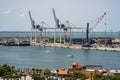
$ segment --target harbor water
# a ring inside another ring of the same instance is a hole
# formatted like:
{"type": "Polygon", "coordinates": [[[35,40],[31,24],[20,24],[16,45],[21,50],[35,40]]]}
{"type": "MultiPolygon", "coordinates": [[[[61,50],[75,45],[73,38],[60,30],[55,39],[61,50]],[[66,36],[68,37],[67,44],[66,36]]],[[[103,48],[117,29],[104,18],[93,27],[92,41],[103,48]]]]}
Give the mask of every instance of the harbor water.
{"type": "Polygon", "coordinates": [[[39,68],[59,69],[60,68],[67,68],[74,62],[76,62],[80,64],[81,65],[90,65],[88,64],[97,65],[101,65],[105,68],[110,69],[120,69],[120,52],[107,51],[91,50],[78,50],[66,48],[47,47],[37,46],[29,46],[25,47],[13,46],[0,46],[0,65],[6,64],[16,66],[18,68],[28,68],[32,67],[39,68]],[[75,57],[69,58],[71,57],[67,57],[67,55],[72,55],[75,57]]]}

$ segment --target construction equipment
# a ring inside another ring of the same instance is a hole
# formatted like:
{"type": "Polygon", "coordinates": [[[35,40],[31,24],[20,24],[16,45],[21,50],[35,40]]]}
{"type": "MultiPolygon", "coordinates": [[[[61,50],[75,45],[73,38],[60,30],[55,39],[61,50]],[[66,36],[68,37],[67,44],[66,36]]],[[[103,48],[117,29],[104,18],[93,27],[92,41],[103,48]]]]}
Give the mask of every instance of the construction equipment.
{"type": "Polygon", "coordinates": [[[66,37],[66,33],[68,30],[70,34],[69,38],[70,36],[70,40],[69,42],[71,45],[71,40],[72,36],[71,31],[73,29],[86,29],[82,27],[71,27],[74,25],[70,24],[70,23],[67,19],[66,25],[62,23],[60,23],[61,21],[57,18],[55,13],[55,9],[53,7],[53,14],[55,22],[55,26],[56,24],[55,28],[54,39],[54,44],[56,41],[56,29],[59,29],[60,31],[60,44],[61,42],[61,30],[64,30],[65,34],[65,38],[66,37]]]}
{"type": "Polygon", "coordinates": [[[54,43],[56,43],[56,29],[59,29],[60,31],[60,44],[62,40],[61,37],[61,29],[65,27],[65,25],[64,24],[60,24],[60,22],[58,18],[57,18],[55,13],[55,9],[53,7],[53,14],[55,22],[55,26],[54,39],[54,43]]]}
{"type": "MultiPolygon", "coordinates": [[[[106,11],[105,13],[96,19],[92,21],[89,23],[87,23],[86,34],[86,42],[82,45],[85,47],[89,47],[90,46],[89,37],[89,32],[97,26],[102,20],[106,14],[106,11]],[[98,21],[92,26],[94,27],[89,28],[89,24],[93,22],[93,21],[97,21],[96,20],[98,21]]],[[[106,26],[106,23],[105,24],[106,26]]]]}
{"type": "MultiPolygon", "coordinates": [[[[45,31],[45,36],[46,34],[46,29],[54,29],[55,30],[54,35],[54,43],[56,43],[56,31],[57,29],[60,30],[60,44],[61,42],[61,33],[63,29],[64,31],[65,32],[69,31],[70,33],[70,37],[69,35],[70,39],[70,45],[71,43],[72,34],[71,33],[72,29],[86,29],[86,44],[85,42],[84,46],[89,46],[89,32],[97,26],[102,20],[106,14],[106,12],[102,15],[96,19],[88,23],[87,24],[87,28],[81,27],[76,27],[68,21],[67,20],[66,25],[62,23],[60,23],[60,21],[56,16],[54,7],[53,9],[53,14],[55,22],[55,27],[54,28],[50,28],[49,26],[49,28],[44,26],[44,24],[46,23],[42,22],[42,26],[38,25],[39,24],[36,25],[35,21],[32,19],[30,11],[29,10],[29,15],[31,23],[32,26],[31,31],[35,30],[35,42],[36,40],[36,31],[38,30],[42,32],[45,31]],[[95,21],[96,21],[98,22],[94,23],[96,24],[92,26],[94,27],[89,28],[89,24],[90,24],[95,21]]],[[[67,37],[66,34],[65,35],[65,37],[67,37]]]]}
{"type": "MultiPolygon", "coordinates": [[[[33,41],[32,37],[33,39],[33,29],[37,30],[36,29],[35,24],[35,22],[32,18],[31,13],[29,10],[29,15],[32,27],[31,25],[31,40],[29,41],[33,41]]],[[[34,36],[35,36],[35,43],[36,41],[36,31],[34,36]]]]}

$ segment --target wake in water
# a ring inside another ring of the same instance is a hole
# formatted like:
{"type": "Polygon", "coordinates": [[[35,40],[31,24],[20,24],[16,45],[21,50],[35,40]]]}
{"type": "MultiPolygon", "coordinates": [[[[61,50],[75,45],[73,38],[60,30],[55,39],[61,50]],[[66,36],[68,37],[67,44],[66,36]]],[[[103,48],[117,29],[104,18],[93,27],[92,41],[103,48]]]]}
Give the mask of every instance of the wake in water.
{"type": "Polygon", "coordinates": [[[47,50],[45,51],[39,51],[42,52],[49,53],[51,51],[47,50]]]}

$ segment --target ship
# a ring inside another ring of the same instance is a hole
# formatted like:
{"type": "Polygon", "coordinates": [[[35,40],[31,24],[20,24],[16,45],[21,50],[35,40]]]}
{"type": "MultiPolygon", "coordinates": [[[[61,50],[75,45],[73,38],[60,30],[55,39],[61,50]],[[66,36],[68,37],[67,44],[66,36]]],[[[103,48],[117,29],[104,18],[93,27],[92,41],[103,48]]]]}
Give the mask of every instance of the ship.
{"type": "Polygon", "coordinates": [[[20,42],[19,45],[20,46],[30,46],[30,41],[26,40],[24,40],[20,42]]]}

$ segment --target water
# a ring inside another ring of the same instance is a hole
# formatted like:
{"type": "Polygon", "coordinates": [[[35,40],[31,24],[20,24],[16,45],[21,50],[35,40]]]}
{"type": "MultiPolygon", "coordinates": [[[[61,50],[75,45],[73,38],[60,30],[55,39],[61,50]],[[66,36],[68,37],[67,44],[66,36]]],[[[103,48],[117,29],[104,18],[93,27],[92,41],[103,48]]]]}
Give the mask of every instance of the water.
{"type": "Polygon", "coordinates": [[[104,51],[85,50],[77,50],[66,48],[61,48],[47,47],[33,46],[25,47],[5,46],[0,46],[0,65],[6,64],[11,65],[13,65],[17,67],[18,68],[29,68],[27,67],[44,68],[54,69],[63,68],[67,68],[74,62],[76,62],[80,64],[81,65],[92,64],[97,65],[101,65],[105,68],[112,69],[120,69],[120,52],[104,51]],[[72,55],[75,57],[71,58],[67,57],[66,55],[72,55]]]}

